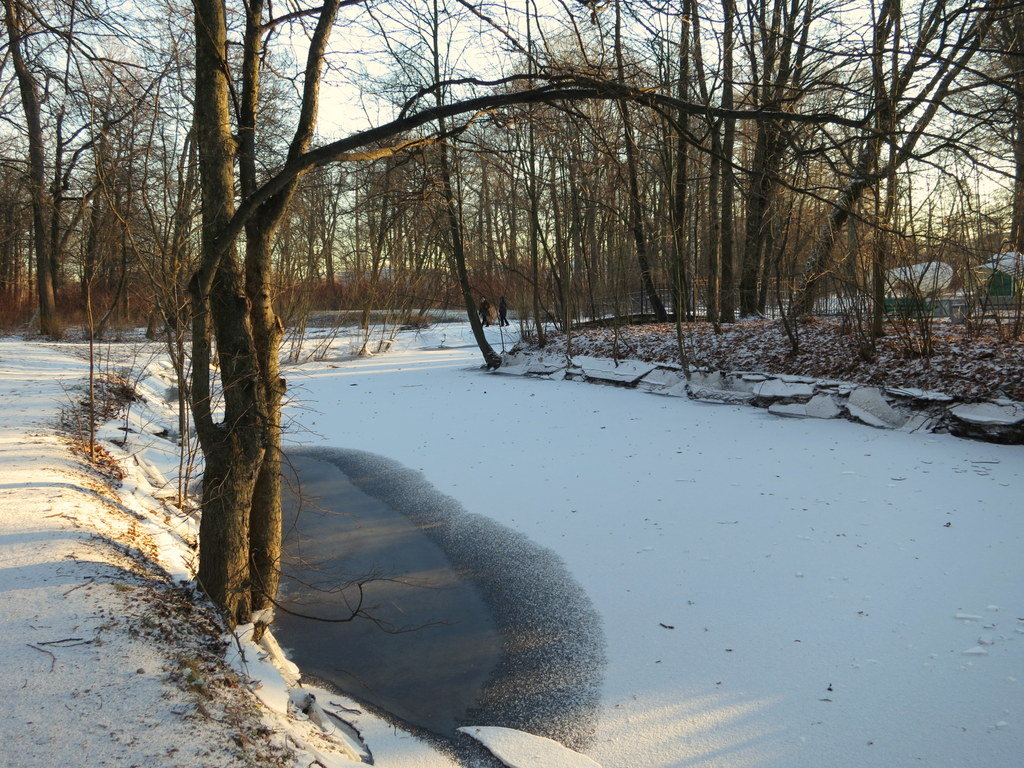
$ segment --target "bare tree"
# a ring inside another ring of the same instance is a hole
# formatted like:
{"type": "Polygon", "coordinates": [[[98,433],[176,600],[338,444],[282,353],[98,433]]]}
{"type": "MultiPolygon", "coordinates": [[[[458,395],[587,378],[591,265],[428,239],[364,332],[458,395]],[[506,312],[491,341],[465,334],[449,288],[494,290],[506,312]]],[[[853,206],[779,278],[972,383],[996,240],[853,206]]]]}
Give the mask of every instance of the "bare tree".
{"type": "Polygon", "coordinates": [[[867,103],[870,126],[861,139],[859,153],[848,179],[833,202],[806,261],[790,310],[794,316],[808,315],[812,311],[817,287],[829,271],[831,254],[841,232],[864,193],[913,157],[932,120],[942,107],[951,88],[970,63],[991,26],[1003,10],[1003,2],[980,3],[968,0],[952,6],[943,0],[931,0],[922,4],[916,17],[908,27],[901,0],[883,0],[872,23],[873,37],[867,103]],[[880,163],[882,146],[891,146],[890,158],[880,163]],[[892,68],[881,66],[886,51],[891,51],[892,68]]]}

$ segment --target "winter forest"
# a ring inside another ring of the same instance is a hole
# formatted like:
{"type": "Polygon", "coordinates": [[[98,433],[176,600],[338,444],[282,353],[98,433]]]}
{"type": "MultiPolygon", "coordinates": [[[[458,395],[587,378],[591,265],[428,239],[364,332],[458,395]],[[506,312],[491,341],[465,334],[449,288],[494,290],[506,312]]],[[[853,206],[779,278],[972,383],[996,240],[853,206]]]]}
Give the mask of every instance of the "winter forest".
{"type": "MultiPolygon", "coordinates": [[[[199,509],[195,579],[228,629],[254,624],[258,641],[279,608],[289,432],[293,389],[288,366],[324,358],[340,328],[356,329],[359,366],[390,351],[399,331],[418,334],[452,317],[463,323],[475,364],[490,373],[525,365],[506,354],[505,310],[514,321],[508,342],[571,362],[574,352],[614,359],[641,358],[653,332],[661,340],[646,361],[674,367],[690,386],[730,389],[714,371],[745,370],[844,379],[884,385],[942,389],[968,402],[985,399],[1014,414],[993,442],[1020,443],[1024,340],[1024,11],[1017,0],[119,0],[3,0],[0,48],[0,332],[101,345],[134,328],[162,350],[175,381],[176,435],[195,450],[196,477],[178,480],[179,505],[192,478],[199,509]],[[848,362],[832,363],[831,348],[842,348],[848,362]]],[[[90,366],[88,453],[96,461],[95,395],[90,366]]],[[[789,399],[788,381],[771,396],[760,378],[752,400],[789,399]]]]}
{"type": "Polygon", "coordinates": [[[588,318],[642,314],[725,323],[753,315],[844,313],[869,341],[880,334],[889,271],[934,260],[952,266],[968,292],[985,292],[972,268],[1018,248],[1024,226],[1024,120],[1022,19],[1011,2],[530,3],[406,2],[302,4],[113,4],[74,2],[5,3],[2,241],[0,275],[5,325],[38,313],[43,332],[54,335],[88,311],[98,336],[116,322],[146,321],[152,330],[187,326],[187,283],[203,259],[201,195],[216,140],[231,159],[226,233],[250,277],[261,273],[278,317],[291,328],[317,310],[396,310],[403,317],[503,292],[536,335],[588,318]],[[265,268],[257,269],[256,232],[266,230],[265,268]],[[202,36],[210,24],[224,28],[209,40],[202,36]]]}

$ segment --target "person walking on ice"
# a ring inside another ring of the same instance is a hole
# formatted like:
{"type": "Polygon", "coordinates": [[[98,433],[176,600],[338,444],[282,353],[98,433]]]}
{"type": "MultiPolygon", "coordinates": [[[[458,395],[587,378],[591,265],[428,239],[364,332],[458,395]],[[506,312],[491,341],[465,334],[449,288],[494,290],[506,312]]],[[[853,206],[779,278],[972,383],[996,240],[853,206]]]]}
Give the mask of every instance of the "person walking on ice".
{"type": "Polygon", "coordinates": [[[498,309],[499,319],[499,326],[508,326],[510,324],[507,318],[507,306],[505,296],[500,296],[498,309]]]}

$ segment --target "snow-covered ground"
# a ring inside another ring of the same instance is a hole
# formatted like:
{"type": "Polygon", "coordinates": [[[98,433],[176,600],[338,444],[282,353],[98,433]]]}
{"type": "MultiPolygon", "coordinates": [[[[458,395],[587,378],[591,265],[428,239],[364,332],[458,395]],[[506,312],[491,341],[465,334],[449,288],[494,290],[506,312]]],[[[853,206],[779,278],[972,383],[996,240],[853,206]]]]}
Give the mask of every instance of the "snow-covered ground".
{"type": "MultiPolygon", "coordinates": [[[[1014,766],[1024,752],[1024,525],[1019,497],[1024,486],[1024,447],[982,444],[947,436],[881,431],[842,421],[784,420],[757,409],[701,403],[588,384],[484,373],[464,327],[453,325],[405,336],[388,355],[351,359],[341,347],[321,360],[289,366],[289,442],[373,451],[420,471],[437,489],[560,554],[603,618],[607,658],[598,731],[585,754],[605,768],[868,766],[1014,766]]],[[[50,427],[69,387],[84,375],[83,364],[50,345],[3,339],[0,343],[0,589],[5,705],[0,734],[24,756],[12,765],[286,765],[285,746],[331,765],[345,765],[338,743],[284,707],[268,676],[261,694],[278,709],[237,716],[253,700],[244,687],[218,686],[207,718],[181,678],[209,686],[226,675],[201,652],[204,635],[147,632],[165,599],[148,599],[185,572],[189,524],[154,500],[175,464],[172,444],[158,436],[174,427],[160,364],[152,364],[140,383],[149,403],[135,405],[129,473],[114,505],[99,500],[101,485],[69,457],[50,427]],[[95,535],[134,540],[162,568],[146,570],[95,535]]],[[[370,718],[355,721],[384,768],[451,766],[450,759],[370,718]]],[[[507,753],[559,766],[554,752],[495,729],[469,729],[507,753]]],[[[322,703],[350,703],[320,692],[322,703]]],[[[182,621],[205,622],[200,612],[182,621]]]]}
{"type": "Polygon", "coordinates": [[[3,661],[0,694],[4,703],[0,720],[6,766],[86,766],[146,764],[156,766],[244,766],[243,753],[268,764],[278,750],[269,744],[240,746],[231,737],[261,722],[252,705],[229,715],[215,695],[206,702],[209,718],[195,718],[197,701],[166,679],[192,672],[194,684],[213,671],[209,654],[192,634],[190,624],[201,625],[203,618],[198,612],[183,612],[169,624],[162,609],[173,604],[167,590],[170,574],[145,565],[146,557],[132,555],[131,545],[152,552],[152,538],[137,531],[148,524],[141,512],[108,493],[103,480],[69,455],[67,444],[52,433],[58,411],[75,396],[64,387],[77,385],[86,372],[84,364],[52,347],[5,340],[0,343],[0,591],[0,655],[3,661]],[[142,630],[172,628],[162,639],[142,630]]]}

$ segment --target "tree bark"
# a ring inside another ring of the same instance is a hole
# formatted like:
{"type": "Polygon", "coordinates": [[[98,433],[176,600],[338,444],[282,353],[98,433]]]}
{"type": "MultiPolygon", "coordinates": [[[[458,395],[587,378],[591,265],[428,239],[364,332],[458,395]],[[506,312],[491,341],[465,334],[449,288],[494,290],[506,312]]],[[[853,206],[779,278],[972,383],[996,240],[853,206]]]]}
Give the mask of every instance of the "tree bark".
{"type": "MultiPolygon", "coordinates": [[[[438,170],[446,224],[450,240],[449,259],[461,291],[472,333],[488,369],[498,369],[503,359],[493,349],[486,338],[469,279],[461,201],[454,187],[447,145],[442,140],[438,145],[438,170]]],[[[439,0],[433,0],[432,35],[432,56],[434,82],[441,82],[440,17],[439,0]]],[[[447,132],[444,118],[439,118],[437,124],[442,136],[447,132]]],[[[437,107],[443,106],[443,94],[440,89],[436,93],[437,107]]]]}
{"type": "MultiPolygon", "coordinates": [[[[629,220],[634,242],[642,289],[650,302],[655,319],[659,322],[666,322],[667,313],[653,280],[650,257],[639,188],[635,134],[627,101],[619,98],[617,103],[622,121],[629,206],[629,220]]],[[[621,35],[621,0],[616,1],[615,36],[616,57],[619,85],[625,85],[625,77],[621,35]]]]}
{"type": "Polygon", "coordinates": [[[1013,249],[1019,253],[1024,252],[1024,14],[1019,11],[1002,22],[1001,29],[1004,40],[1004,62],[1009,70],[1008,87],[1011,92],[1010,100],[1012,106],[1011,145],[1014,164],[1013,193],[1012,193],[1010,239],[1013,249]]]}
{"type": "Polygon", "coordinates": [[[194,0],[196,51],[195,117],[200,173],[202,233],[199,269],[191,282],[193,322],[193,367],[192,406],[197,432],[205,458],[200,531],[199,585],[223,611],[230,626],[249,620],[251,613],[249,549],[249,515],[257,476],[265,450],[266,410],[249,319],[249,310],[233,245],[223,248],[218,239],[234,213],[234,140],[232,135],[228,102],[227,48],[224,6],[220,0],[194,0]],[[212,363],[211,337],[216,338],[224,411],[223,423],[213,423],[210,379],[212,363]]]}
{"type": "MultiPolygon", "coordinates": [[[[686,376],[689,376],[689,356],[686,350],[683,328],[684,321],[690,320],[692,315],[689,264],[689,255],[691,248],[688,244],[686,228],[689,199],[688,193],[688,117],[681,109],[676,116],[677,124],[674,152],[672,198],[672,233],[673,251],[672,274],[673,307],[678,360],[686,376]]],[[[678,52],[679,81],[676,94],[680,101],[684,101],[688,95],[690,62],[690,32],[695,6],[694,0],[684,0],[678,52]]]]}
{"type": "Polygon", "coordinates": [[[45,148],[41,114],[41,104],[36,81],[26,62],[22,43],[27,31],[22,20],[22,7],[19,0],[3,0],[11,59],[15,69],[26,125],[29,152],[28,179],[31,195],[36,271],[36,281],[39,304],[40,332],[52,338],[59,338],[62,332],[57,314],[55,292],[55,279],[51,238],[50,215],[53,208],[53,201],[46,184],[45,148]]]}
{"type": "MultiPolygon", "coordinates": [[[[734,194],[733,161],[736,125],[735,117],[727,116],[723,119],[721,201],[721,229],[719,322],[730,323],[735,319],[734,253],[735,233],[734,220],[734,194]]],[[[734,87],[733,78],[735,6],[734,0],[721,0],[724,18],[723,41],[723,82],[722,107],[726,112],[734,109],[734,87]]]]}
{"type": "MultiPolygon", "coordinates": [[[[676,323],[677,344],[681,360],[685,358],[682,335],[682,321],[691,319],[692,311],[690,294],[689,255],[691,248],[688,244],[686,228],[688,205],[688,155],[689,149],[688,116],[680,109],[676,116],[677,125],[674,152],[674,174],[672,191],[673,279],[673,306],[676,323]]],[[[686,98],[689,85],[691,20],[695,11],[693,0],[684,0],[684,17],[682,21],[678,51],[679,81],[676,94],[682,103],[686,98]]]]}
{"type": "Polygon", "coordinates": [[[446,147],[442,144],[439,148],[438,169],[446,226],[450,240],[449,259],[460,289],[473,336],[483,357],[485,366],[489,369],[498,369],[502,362],[501,356],[493,349],[487,340],[473,295],[468,273],[463,226],[460,203],[452,184],[452,179],[446,147]]]}

